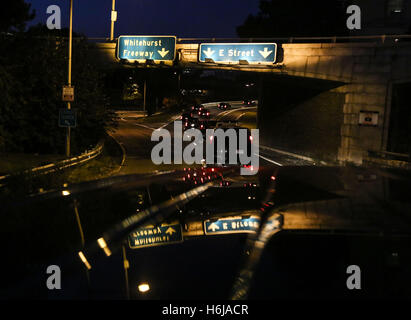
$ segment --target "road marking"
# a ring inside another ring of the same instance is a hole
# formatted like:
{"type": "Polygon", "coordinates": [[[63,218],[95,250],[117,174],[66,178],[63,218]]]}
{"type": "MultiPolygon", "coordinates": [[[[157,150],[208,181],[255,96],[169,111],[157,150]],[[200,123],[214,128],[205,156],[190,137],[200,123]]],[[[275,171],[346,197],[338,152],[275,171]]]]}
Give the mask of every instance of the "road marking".
{"type": "Polygon", "coordinates": [[[315,162],[315,160],[309,157],[304,156],[297,154],[289,152],[288,152],[281,150],[261,145],[260,148],[265,149],[278,153],[287,155],[292,157],[297,158],[308,161],[313,162],[315,162]]]}
{"type": "Polygon", "coordinates": [[[177,116],[167,123],[166,123],[157,129],[157,130],[161,129],[165,127],[179,118],[180,118],[180,115],[177,116]]]}
{"type": "Polygon", "coordinates": [[[218,120],[233,112],[238,111],[238,109],[235,109],[231,110],[225,111],[219,114],[218,120]]]}
{"type": "Polygon", "coordinates": [[[166,123],[165,123],[161,126],[159,128],[155,128],[151,127],[138,123],[135,124],[138,126],[139,126],[149,129],[153,131],[162,129],[179,118],[181,116],[179,115],[177,116],[170,121],[166,123]]]}
{"type": "Polygon", "coordinates": [[[279,166],[283,166],[282,164],[270,159],[263,156],[259,155],[259,157],[271,163],[275,164],[279,166]]]}
{"type": "Polygon", "coordinates": [[[146,128],[147,129],[154,130],[156,129],[142,124],[137,123],[134,125],[138,126],[146,128]]]}
{"type": "Polygon", "coordinates": [[[255,106],[251,107],[242,107],[226,111],[221,112],[218,116],[220,117],[218,118],[216,119],[218,120],[227,115],[231,113],[236,111],[240,111],[252,109],[256,109],[257,107],[258,106],[255,106]]]}
{"type": "Polygon", "coordinates": [[[238,120],[242,117],[242,116],[246,114],[246,112],[245,112],[241,114],[235,119],[238,120]]]}

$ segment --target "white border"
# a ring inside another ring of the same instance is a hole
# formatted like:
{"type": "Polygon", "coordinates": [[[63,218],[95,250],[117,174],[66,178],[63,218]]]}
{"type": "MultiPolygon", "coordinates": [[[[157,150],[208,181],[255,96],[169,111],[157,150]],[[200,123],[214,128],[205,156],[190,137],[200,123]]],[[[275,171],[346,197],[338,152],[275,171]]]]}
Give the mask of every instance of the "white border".
{"type": "MultiPolygon", "coordinates": [[[[205,59],[204,61],[200,60],[201,54],[201,49],[203,45],[274,45],[275,47],[274,57],[274,61],[273,62],[269,61],[258,62],[254,61],[249,61],[249,64],[262,64],[266,65],[271,64],[275,64],[277,56],[278,47],[277,43],[200,43],[199,48],[198,57],[198,61],[204,63],[205,63],[205,59]]],[[[213,61],[217,64],[239,64],[239,61],[213,61]]]]}
{"type": "MultiPolygon", "coordinates": [[[[208,232],[205,224],[212,221],[209,219],[207,220],[205,220],[203,225],[204,229],[204,234],[207,235],[216,235],[225,234],[244,233],[254,233],[257,231],[255,230],[248,230],[228,231],[220,231],[222,232],[216,231],[208,232]]],[[[231,220],[246,220],[240,216],[238,217],[228,217],[220,218],[215,221],[211,222],[213,223],[218,221],[231,220]]],[[[261,224],[261,218],[257,216],[250,216],[249,220],[250,219],[256,219],[260,221],[261,224]]]]}
{"type": "Polygon", "coordinates": [[[153,60],[156,61],[167,61],[171,62],[175,60],[176,56],[177,37],[175,36],[159,35],[161,36],[155,35],[123,35],[118,37],[116,47],[117,45],[116,55],[116,59],[120,61],[120,60],[137,61],[145,61],[148,59],[120,59],[119,56],[119,46],[120,38],[123,37],[149,37],[166,38],[164,37],[170,38],[174,38],[174,52],[173,59],[171,60],[153,60]]]}
{"type": "MultiPolygon", "coordinates": [[[[174,244],[184,242],[183,231],[181,224],[171,224],[173,225],[169,225],[163,226],[165,225],[160,225],[160,227],[172,227],[176,225],[178,225],[180,229],[181,239],[182,240],[178,240],[169,242],[165,242],[150,244],[140,245],[136,246],[132,246],[130,240],[131,236],[129,234],[128,238],[129,248],[132,249],[137,249],[147,247],[162,246],[160,245],[174,244]]],[[[152,229],[156,229],[154,227],[150,228],[144,227],[146,228],[136,229],[137,230],[152,229]]]]}

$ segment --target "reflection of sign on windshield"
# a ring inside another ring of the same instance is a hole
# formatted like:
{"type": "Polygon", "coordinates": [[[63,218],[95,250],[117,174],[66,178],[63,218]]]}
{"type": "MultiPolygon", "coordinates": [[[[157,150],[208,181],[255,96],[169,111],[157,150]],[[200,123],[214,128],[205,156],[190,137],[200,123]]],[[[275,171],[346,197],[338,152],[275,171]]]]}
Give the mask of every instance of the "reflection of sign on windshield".
{"type": "Polygon", "coordinates": [[[148,247],[167,244],[174,243],[182,242],[183,241],[181,225],[179,224],[173,224],[171,225],[164,225],[155,227],[149,227],[138,229],[133,232],[129,235],[129,244],[130,248],[135,248],[148,247]]]}
{"type": "Polygon", "coordinates": [[[208,220],[204,221],[204,229],[206,235],[220,234],[241,233],[249,233],[256,232],[259,226],[260,222],[260,217],[252,216],[248,218],[236,217],[223,218],[213,221],[208,220]]]}

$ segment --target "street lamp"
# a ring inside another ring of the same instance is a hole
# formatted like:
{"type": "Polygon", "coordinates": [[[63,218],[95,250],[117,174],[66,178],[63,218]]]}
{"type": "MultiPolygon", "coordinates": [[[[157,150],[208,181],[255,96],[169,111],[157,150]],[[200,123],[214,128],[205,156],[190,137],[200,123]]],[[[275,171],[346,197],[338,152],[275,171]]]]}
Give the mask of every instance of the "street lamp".
{"type": "Polygon", "coordinates": [[[111,19],[111,23],[110,40],[112,41],[114,37],[114,24],[117,19],[117,11],[115,11],[115,0],[112,0],[112,4],[111,19]]]}
{"type": "Polygon", "coordinates": [[[142,293],[148,292],[150,289],[150,287],[148,283],[142,283],[138,286],[138,290],[142,293]]]}
{"type": "MultiPolygon", "coordinates": [[[[70,0],[70,12],[69,33],[69,47],[68,68],[68,86],[71,87],[71,78],[72,58],[72,28],[73,4],[73,0],[70,0]]],[[[67,127],[66,136],[66,156],[69,157],[70,155],[70,143],[71,127],[69,126],[67,127]]],[[[71,105],[70,101],[67,101],[67,109],[69,110],[71,109],[71,105]]]]}

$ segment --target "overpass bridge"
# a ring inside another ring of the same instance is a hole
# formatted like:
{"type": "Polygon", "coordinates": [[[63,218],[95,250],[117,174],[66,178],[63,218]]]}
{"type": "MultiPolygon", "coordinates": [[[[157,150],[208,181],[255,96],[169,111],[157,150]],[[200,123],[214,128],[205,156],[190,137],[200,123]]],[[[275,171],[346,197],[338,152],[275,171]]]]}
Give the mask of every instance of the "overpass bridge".
{"type": "MultiPolygon", "coordinates": [[[[99,53],[95,55],[99,60],[100,64],[106,68],[116,67],[161,68],[167,67],[184,68],[188,67],[218,70],[232,70],[257,73],[261,74],[259,105],[258,113],[261,140],[264,145],[280,146],[297,152],[311,154],[307,148],[316,149],[330,160],[360,164],[366,159],[369,151],[395,151],[390,146],[390,135],[399,119],[393,121],[393,96],[397,94],[396,86],[411,83],[411,41],[411,36],[378,36],[374,37],[267,39],[255,39],[249,42],[278,42],[278,51],[276,63],[269,65],[263,65],[242,63],[234,65],[209,62],[205,63],[199,62],[199,47],[201,42],[227,42],[232,39],[178,39],[176,46],[176,60],[169,63],[154,64],[142,63],[129,63],[115,59],[116,42],[97,43],[95,48],[99,53]],[[324,97],[321,108],[305,105],[300,101],[293,100],[296,90],[306,90],[308,87],[313,94],[307,94],[308,100],[320,95],[324,97]],[[287,145],[286,139],[289,134],[307,139],[293,145],[287,145]],[[283,84],[287,82],[290,89],[288,95],[284,95],[283,84]],[[327,99],[334,102],[328,109],[323,101],[327,99]],[[283,126],[288,121],[294,124],[294,128],[283,126]],[[288,105],[289,111],[283,112],[288,105]],[[282,127],[276,131],[273,127],[282,127]]],[[[401,118],[401,114],[396,114],[395,118],[401,118]]]]}

